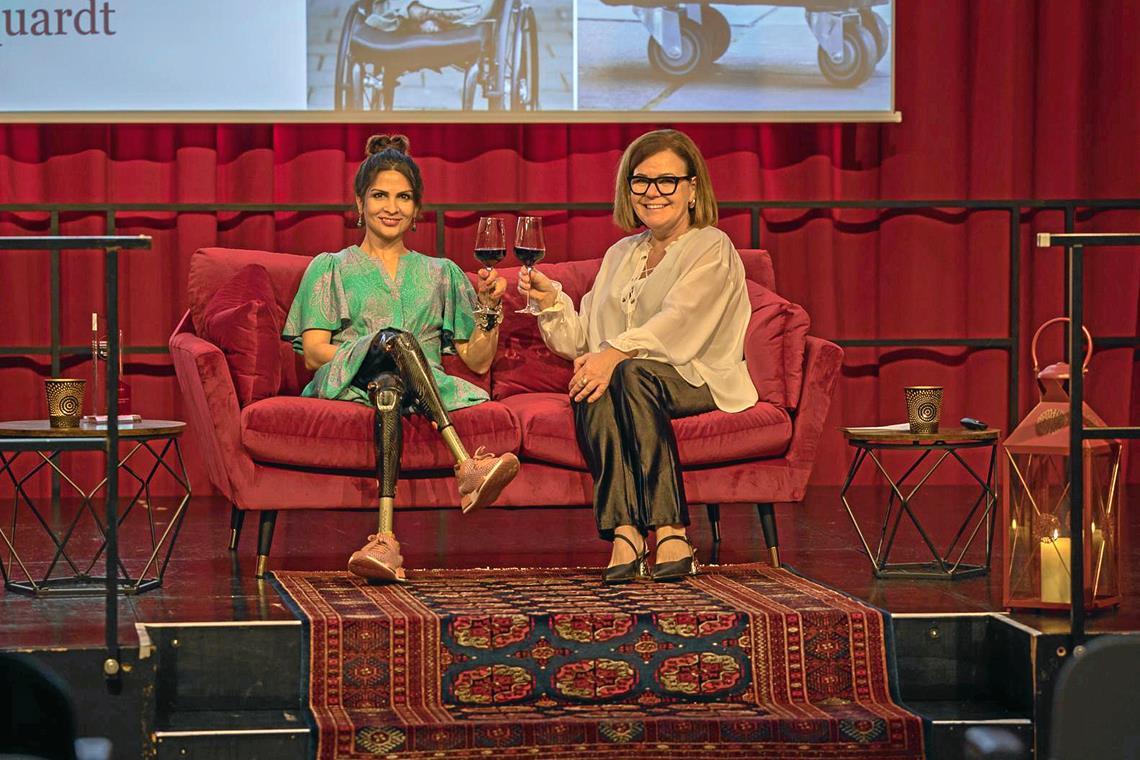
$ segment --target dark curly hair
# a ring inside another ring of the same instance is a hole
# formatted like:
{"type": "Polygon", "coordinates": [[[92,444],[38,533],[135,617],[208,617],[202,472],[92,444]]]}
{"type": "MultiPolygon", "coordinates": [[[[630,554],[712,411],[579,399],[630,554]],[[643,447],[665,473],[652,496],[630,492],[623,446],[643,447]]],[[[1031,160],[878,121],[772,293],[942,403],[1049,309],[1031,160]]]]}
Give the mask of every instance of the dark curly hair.
{"type": "Polygon", "coordinates": [[[366,156],[359,166],[354,182],[355,197],[362,199],[375,180],[378,173],[389,170],[397,171],[407,179],[412,189],[413,200],[417,207],[421,206],[423,195],[423,183],[420,169],[409,154],[410,143],[407,136],[379,134],[370,137],[366,144],[366,156]]]}

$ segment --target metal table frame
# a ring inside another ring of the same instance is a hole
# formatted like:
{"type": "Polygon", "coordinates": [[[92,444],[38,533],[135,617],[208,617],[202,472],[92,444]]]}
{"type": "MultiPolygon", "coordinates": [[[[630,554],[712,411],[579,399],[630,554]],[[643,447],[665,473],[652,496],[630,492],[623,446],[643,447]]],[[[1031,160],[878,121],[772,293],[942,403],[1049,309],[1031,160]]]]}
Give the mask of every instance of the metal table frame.
{"type": "MultiPolygon", "coordinates": [[[[0,478],[6,476],[14,489],[10,533],[0,526],[0,539],[8,551],[7,561],[0,564],[5,587],[10,591],[41,596],[104,595],[108,578],[91,574],[107,547],[108,529],[95,507],[96,497],[109,484],[106,475],[91,490],[85,490],[65,471],[57,460],[62,451],[101,450],[105,445],[101,430],[96,436],[52,437],[44,436],[0,436],[0,478]],[[82,498],[82,503],[60,534],[55,532],[23,484],[47,467],[82,498]],[[17,549],[17,528],[21,506],[28,511],[55,546],[55,553],[42,577],[37,578],[17,549]],[[85,568],[68,553],[68,544],[85,513],[91,516],[103,540],[85,568]],[[34,454],[39,460],[25,474],[18,475],[14,467],[24,454],[34,454]],[[61,562],[71,569],[71,575],[51,576],[61,562]],[[16,580],[18,569],[26,580],[16,580]]],[[[118,531],[139,504],[144,501],[150,540],[148,560],[137,574],[132,575],[120,552],[115,555],[116,584],[122,593],[139,594],[160,587],[191,497],[191,487],[178,440],[185,427],[181,424],[134,435],[128,428],[122,428],[120,441],[133,443],[126,454],[117,459],[115,471],[127,473],[138,485],[116,521],[118,531]],[[156,474],[165,470],[181,488],[184,493],[160,536],[151,505],[151,483],[156,474]],[[136,455],[145,450],[151,455],[147,467],[136,467],[136,455]],[[166,459],[171,452],[176,459],[177,472],[166,459]]]]}
{"type": "Polygon", "coordinates": [[[850,437],[848,443],[857,450],[840,493],[840,498],[857,533],[877,578],[892,578],[959,579],[988,574],[991,566],[994,526],[994,512],[997,500],[994,484],[997,456],[998,435],[990,439],[975,439],[958,441],[908,442],[879,441],[850,437]],[[958,528],[946,551],[941,554],[910,504],[942,463],[952,456],[980,486],[979,495],[958,528]],[[888,504],[875,552],[871,547],[852,509],[847,494],[859,470],[869,458],[891,487],[888,504]],[[923,562],[889,563],[889,558],[904,513],[917,529],[933,560],[923,562]],[[892,477],[879,456],[880,451],[916,451],[921,452],[897,480],[892,477]],[[959,453],[961,449],[988,448],[990,453],[986,476],[984,480],[959,453]],[[984,524],[985,528],[985,564],[972,564],[962,561],[984,524]],[[934,452],[942,452],[905,495],[903,490],[907,480],[934,452]],[[954,552],[968,530],[968,535],[955,556],[954,552]]]}

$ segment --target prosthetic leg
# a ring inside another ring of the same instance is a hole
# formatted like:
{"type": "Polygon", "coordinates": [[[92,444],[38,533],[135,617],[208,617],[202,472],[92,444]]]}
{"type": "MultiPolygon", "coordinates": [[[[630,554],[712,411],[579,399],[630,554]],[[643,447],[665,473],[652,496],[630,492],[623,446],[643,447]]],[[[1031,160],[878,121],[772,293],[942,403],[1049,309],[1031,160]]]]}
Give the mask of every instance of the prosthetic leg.
{"type": "Polygon", "coordinates": [[[463,513],[491,504],[518,472],[519,462],[514,453],[495,456],[478,449],[473,456],[468,453],[454,428],[443,403],[429,365],[418,343],[412,335],[396,329],[386,329],[377,333],[370,346],[368,355],[353,381],[354,386],[366,389],[376,411],[375,436],[380,515],[378,533],[369,537],[369,543],[350,557],[349,570],[359,576],[376,581],[399,581],[404,579],[402,560],[393,530],[393,512],[402,443],[401,424],[405,401],[411,401],[418,411],[434,423],[456,461],[455,470],[463,513]]]}
{"type": "Polygon", "coordinates": [[[402,409],[405,387],[399,375],[391,372],[382,372],[366,386],[375,411],[375,432],[374,436],[379,497],[379,521],[377,534],[369,536],[368,544],[350,557],[348,568],[350,572],[367,579],[378,581],[404,581],[404,574],[399,547],[393,528],[393,515],[402,444],[402,409]]]}
{"type": "Polygon", "coordinates": [[[407,389],[407,394],[414,402],[423,415],[436,424],[440,434],[456,461],[455,471],[461,500],[460,505],[464,513],[490,505],[497,499],[502,490],[517,475],[519,464],[517,457],[511,453],[495,456],[480,449],[473,456],[467,451],[454,428],[441,398],[429,365],[418,343],[413,336],[400,330],[387,329],[379,332],[370,347],[368,359],[358,376],[363,375],[369,366],[395,367],[407,389]]]}

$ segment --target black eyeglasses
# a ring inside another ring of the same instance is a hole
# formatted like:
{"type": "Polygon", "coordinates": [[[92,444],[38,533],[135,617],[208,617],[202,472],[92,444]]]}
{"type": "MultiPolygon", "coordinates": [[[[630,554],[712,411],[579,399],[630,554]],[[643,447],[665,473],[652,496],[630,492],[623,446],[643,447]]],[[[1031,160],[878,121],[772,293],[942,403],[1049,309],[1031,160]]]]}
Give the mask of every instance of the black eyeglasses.
{"type": "Polygon", "coordinates": [[[675,193],[681,181],[693,179],[695,175],[680,176],[664,175],[654,178],[638,175],[632,175],[626,180],[631,193],[640,196],[647,194],[651,186],[655,186],[659,194],[663,196],[669,196],[675,193]]]}

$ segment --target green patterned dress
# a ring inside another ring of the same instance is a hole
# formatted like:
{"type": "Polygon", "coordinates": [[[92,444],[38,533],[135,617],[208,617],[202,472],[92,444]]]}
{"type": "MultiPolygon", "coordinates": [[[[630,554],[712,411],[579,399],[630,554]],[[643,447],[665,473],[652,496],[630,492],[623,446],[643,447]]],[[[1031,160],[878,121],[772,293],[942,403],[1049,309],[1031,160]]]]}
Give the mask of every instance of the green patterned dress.
{"type": "Polygon", "coordinates": [[[310,328],[332,331],[331,343],[338,349],[331,360],[318,369],[313,379],[301,393],[305,396],[369,403],[366,393],[351,383],[363,362],[375,333],[385,328],[395,328],[410,333],[419,343],[429,363],[446,409],[453,410],[473,405],[489,399],[485,391],[462,379],[446,374],[441,363],[441,353],[454,353],[454,341],[467,341],[474,330],[475,289],[460,268],[452,260],[410,252],[400,258],[394,281],[382,265],[354,245],[336,253],[323,253],[315,257],[306,270],[290,310],[282,335],[302,354],[302,333],[310,328]]]}

